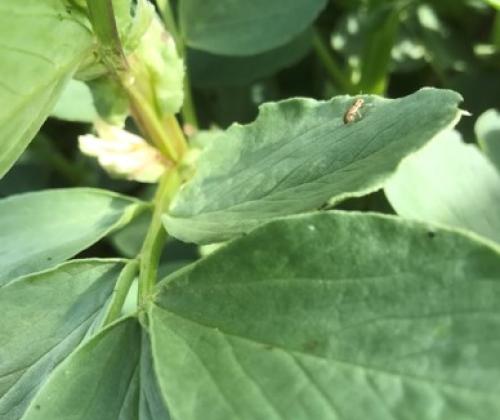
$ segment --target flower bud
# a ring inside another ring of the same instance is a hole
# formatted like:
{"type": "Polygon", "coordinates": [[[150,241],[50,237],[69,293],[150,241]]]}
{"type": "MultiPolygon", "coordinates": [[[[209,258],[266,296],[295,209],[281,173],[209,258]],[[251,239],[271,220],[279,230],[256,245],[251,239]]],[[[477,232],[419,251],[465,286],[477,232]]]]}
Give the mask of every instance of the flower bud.
{"type": "Polygon", "coordinates": [[[140,137],[116,126],[109,125],[102,121],[96,122],[96,129],[98,136],[88,134],[79,137],[79,146],[82,153],[91,156],[96,157],[100,165],[109,173],[115,176],[146,183],[153,183],[157,181],[169,166],[169,162],[153,147],[140,137]]]}

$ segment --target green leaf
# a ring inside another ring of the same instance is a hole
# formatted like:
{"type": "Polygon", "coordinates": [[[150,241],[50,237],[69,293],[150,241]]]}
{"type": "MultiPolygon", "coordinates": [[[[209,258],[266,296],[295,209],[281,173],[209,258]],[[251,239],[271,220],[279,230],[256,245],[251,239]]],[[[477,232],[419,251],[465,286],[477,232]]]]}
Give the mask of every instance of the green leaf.
{"type": "Polygon", "coordinates": [[[140,356],[140,340],[141,328],[136,319],[127,318],[106,329],[81,346],[59,366],[31,403],[22,420],[39,420],[58,419],[87,420],[91,419],[106,420],[137,420],[139,379],[138,365],[140,356]]]}
{"type": "Polygon", "coordinates": [[[476,136],[481,147],[484,152],[490,159],[500,172],[500,113],[494,109],[490,109],[481,115],[476,122],[475,127],[476,136]]]}
{"type": "Polygon", "coordinates": [[[185,241],[203,243],[222,241],[247,231],[268,220],[284,215],[298,213],[317,208],[329,200],[339,201],[350,196],[360,196],[380,188],[404,157],[422,146],[436,134],[456,122],[460,114],[457,107],[461,99],[460,95],[452,91],[426,88],[402,99],[390,100],[374,96],[361,95],[365,102],[355,122],[344,125],[343,116],[353,103],[353,98],[346,96],[337,97],[327,102],[319,102],[308,99],[294,99],[262,106],[256,122],[246,126],[234,125],[211,142],[200,157],[196,175],[184,187],[174,200],[164,221],[169,233],[185,241]]]}
{"type": "Polygon", "coordinates": [[[169,420],[169,415],[162,397],[153,368],[150,344],[147,334],[141,330],[137,321],[131,317],[112,325],[82,345],[59,366],[32,402],[23,420],[52,419],[64,419],[68,418],[85,420],[89,419],[110,420],[120,419],[159,420],[169,420]]]}
{"type": "Polygon", "coordinates": [[[0,265],[2,269],[0,273],[0,285],[7,283],[17,277],[53,266],[77,254],[108,234],[129,222],[135,213],[143,209],[145,204],[139,201],[102,190],[79,188],[72,189],[48,190],[40,192],[23,194],[0,200],[0,265]]]}
{"type": "Polygon", "coordinates": [[[185,420],[254,419],[376,420],[399,419],[439,420],[490,420],[500,413],[500,360],[498,356],[500,349],[500,249],[461,233],[374,214],[331,212],[295,217],[273,222],[228,245],[205,259],[186,268],[160,284],[150,315],[153,355],[161,388],[173,417],[185,420]]]}
{"type": "Polygon", "coordinates": [[[66,83],[90,51],[92,40],[90,32],[70,14],[71,10],[67,10],[63,2],[59,0],[28,0],[20,2],[16,0],[3,0],[0,7],[0,63],[0,177],[3,176],[21,154],[47,117],[66,83]]]}
{"type": "Polygon", "coordinates": [[[55,106],[51,113],[51,116],[63,120],[76,122],[91,123],[97,119],[97,113],[93,101],[92,95],[90,90],[84,82],[75,80],[71,80],[64,89],[55,106]]]}
{"type": "MultiPolygon", "coordinates": [[[[121,260],[81,260],[64,264],[54,269],[22,278],[0,288],[0,308],[2,308],[2,321],[0,327],[0,420],[16,420],[20,418],[37,390],[47,379],[53,369],[88,336],[99,322],[105,305],[112,294],[115,282],[124,264],[121,260]]],[[[63,419],[56,416],[51,419],[63,419]]]]}
{"type": "Polygon", "coordinates": [[[396,173],[384,187],[387,197],[397,213],[405,217],[467,229],[500,243],[500,175],[495,168],[478,149],[475,145],[465,145],[457,131],[446,131],[420,151],[403,162],[396,173]]]}
{"type": "Polygon", "coordinates": [[[319,13],[326,6],[327,0],[295,0],[291,2],[287,0],[257,0],[249,1],[219,0],[215,1],[197,0],[183,0],[180,4],[180,20],[182,32],[188,45],[193,48],[210,52],[215,54],[240,56],[258,54],[282,46],[293,39],[310,26],[319,13]]]}
{"type": "Polygon", "coordinates": [[[139,402],[139,420],[169,420],[169,416],[156,376],[153,365],[153,360],[151,352],[151,345],[149,337],[146,333],[142,333],[142,344],[140,364],[140,370],[141,390],[139,402]]]}
{"type": "Polygon", "coordinates": [[[269,76],[276,72],[297,62],[307,54],[311,47],[311,32],[307,31],[288,43],[275,49],[255,55],[242,57],[216,55],[197,50],[189,49],[187,55],[187,67],[190,71],[190,78],[193,85],[206,88],[224,86],[244,85],[269,76]]]}

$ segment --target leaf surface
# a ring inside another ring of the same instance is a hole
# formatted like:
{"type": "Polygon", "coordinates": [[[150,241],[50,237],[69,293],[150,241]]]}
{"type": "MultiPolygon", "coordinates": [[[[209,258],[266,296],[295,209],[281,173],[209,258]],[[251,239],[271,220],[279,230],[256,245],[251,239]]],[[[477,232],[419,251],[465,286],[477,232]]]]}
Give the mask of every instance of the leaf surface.
{"type": "Polygon", "coordinates": [[[21,278],[0,288],[0,308],[2,308],[2,320],[0,327],[0,420],[15,420],[20,418],[39,387],[46,381],[52,370],[92,332],[104,313],[102,309],[112,294],[118,275],[124,264],[121,260],[79,260],[61,265],[54,269],[21,278]]]}
{"type": "Polygon", "coordinates": [[[326,4],[327,0],[295,0],[291,2],[287,0],[255,0],[251,1],[241,0],[183,0],[180,4],[180,21],[183,35],[188,45],[194,48],[216,54],[242,56],[256,54],[282,46],[308,28],[326,4]]]}
{"type": "Polygon", "coordinates": [[[159,386],[154,369],[151,351],[151,345],[149,336],[144,332],[142,335],[142,344],[140,364],[141,392],[139,402],[139,420],[169,420],[170,418],[162,395],[159,386]]]}
{"type": "Polygon", "coordinates": [[[324,103],[309,99],[295,99],[264,105],[256,121],[246,126],[234,125],[211,141],[200,157],[197,172],[177,195],[163,220],[169,233],[185,241],[201,243],[219,242],[248,231],[270,219],[285,215],[299,213],[318,208],[332,198],[335,203],[349,196],[360,196],[380,188],[405,156],[418,149],[438,133],[456,122],[460,114],[458,107],[461,97],[453,91],[426,88],[401,99],[393,100],[367,95],[361,96],[365,102],[354,122],[345,125],[343,116],[353,103],[353,97],[341,96],[324,103]]]}
{"type": "Polygon", "coordinates": [[[385,192],[389,201],[398,214],[409,218],[467,229],[485,237],[500,243],[500,174],[475,145],[463,143],[460,134],[455,131],[446,131],[421,150],[404,161],[385,187],[385,192]]]}
{"type": "Polygon", "coordinates": [[[87,420],[91,419],[108,420],[137,420],[139,379],[138,369],[141,347],[140,340],[141,328],[136,319],[126,318],[107,328],[80,347],[59,366],[32,402],[23,420],[37,420],[58,419],[87,420]]]}
{"type": "Polygon", "coordinates": [[[134,214],[146,206],[142,202],[102,190],[81,188],[47,190],[39,192],[23,194],[0,200],[0,265],[2,269],[0,273],[0,286],[20,276],[51,267],[73,256],[91,245],[112,231],[128,223],[134,214]]]}
{"type": "Polygon", "coordinates": [[[66,86],[58,100],[55,106],[51,112],[51,116],[63,120],[86,123],[93,123],[97,118],[97,113],[96,108],[93,102],[92,94],[88,86],[83,82],[75,80],[71,80],[66,86]]]}
{"type": "Polygon", "coordinates": [[[17,0],[2,0],[0,7],[0,91],[0,178],[4,175],[22,153],[50,112],[64,86],[90,52],[92,41],[91,35],[87,28],[75,19],[62,0],[26,0],[21,2],[17,0]]]}
{"type": "Polygon", "coordinates": [[[490,109],[482,114],[478,119],[475,125],[475,130],[476,136],[481,147],[485,154],[486,154],[496,167],[499,172],[500,170],[500,113],[494,109],[490,109]]]}
{"type": "Polygon", "coordinates": [[[268,223],[160,283],[150,314],[153,354],[160,385],[173,417],[185,420],[252,419],[378,420],[397,419],[440,420],[492,420],[499,411],[500,339],[500,250],[465,234],[391,217],[358,213],[329,212],[293,217],[268,223]]]}

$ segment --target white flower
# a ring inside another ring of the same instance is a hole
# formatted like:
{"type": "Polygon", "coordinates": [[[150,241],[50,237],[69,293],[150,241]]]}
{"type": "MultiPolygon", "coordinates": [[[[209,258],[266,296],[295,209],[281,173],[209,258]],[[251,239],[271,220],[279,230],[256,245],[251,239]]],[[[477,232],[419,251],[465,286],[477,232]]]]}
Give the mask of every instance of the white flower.
{"type": "Polygon", "coordinates": [[[99,120],[96,124],[97,136],[90,134],[84,135],[79,137],[79,147],[83,154],[96,157],[100,165],[111,174],[131,180],[147,183],[153,183],[157,181],[169,166],[169,162],[153,147],[140,137],[122,129],[116,126],[109,125],[99,120]]]}

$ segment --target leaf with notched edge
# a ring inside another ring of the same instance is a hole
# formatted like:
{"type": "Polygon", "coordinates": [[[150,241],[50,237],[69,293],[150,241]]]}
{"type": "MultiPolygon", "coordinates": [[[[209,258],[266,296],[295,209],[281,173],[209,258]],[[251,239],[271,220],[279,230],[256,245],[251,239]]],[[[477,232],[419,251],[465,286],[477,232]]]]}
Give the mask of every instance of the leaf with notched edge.
{"type": "Polygon", "coordinates": [[[281,216],[309,211],[318,208],[330,199],[337,202],[347,197],[360,196],[378,189],[395,170],[402,159],[425,144],[438,133],[454,124],[462,113],[458,107],[462,97],[453,91],[426,88],[404,98],[393,100],[363,94],[364,104],[354,123],[344,124],[343,117],[347,109],[352,106],[353,98],[344,95],[325,102],[308,99],[294,99],[263,105],[256,121],[244,126],[235,124],[215,138],[200,156],[197,172],[178,194],[164,217],[164,224],[170,234],[188,242],[205,243],[223,241],[248,231],[262,223],[281,216]]]}

